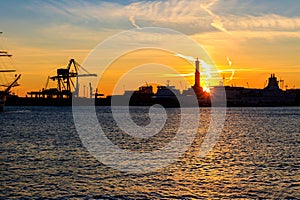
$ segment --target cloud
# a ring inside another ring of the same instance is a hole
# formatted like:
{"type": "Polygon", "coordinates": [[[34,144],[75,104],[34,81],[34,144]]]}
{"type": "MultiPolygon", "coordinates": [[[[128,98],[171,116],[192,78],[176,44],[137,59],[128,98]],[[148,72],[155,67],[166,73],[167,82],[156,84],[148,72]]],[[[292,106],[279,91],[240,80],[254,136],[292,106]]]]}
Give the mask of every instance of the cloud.
{"type": "MultiPolygon", "coordinates": [[[[161,0],[156,0],[152,1],[148,1],[130,2],[126,4],[122,4],[102,1],[98,2],[78,1],[69,3],[69,1],[41,2],[31,8],[35,12],[41,12],[45,14],[51,15],[51,17],[57,17],[74,24],[81,25],[89,29],[109,28],[116,29],[130,29],[131,25],[137,28],[151,26],[158,26],[172,28],[187,34],[192,35],[198,33],[222,31],[229,34],[235,31],[295,31],[300,30],[300,17],[295,16],[293,17],[283,16],[276,13],[265,12],[255,13],[253,3],[249,5],[248,1],[243,2],[215,0],[211,1],[202,1],[198,0],[192,1],[170,0],[163,1],[161,0]],[[243,10],[245,6],[252,6],[250,10],[254,13],[247,12],[247,16],[237,11],[243,10]],[[138,19],[139,24],[135,23],[138,19]]],[[[260,3],[257,3],[256,7],[260,7],[260,3]]]]}
{"type": "Polygon", "coordinates": [[[130,18],[129,19],[132,24],[135,28],[140,29],[140,26],[137,25],[135,21],[134,16],[130,16],[130,18]]]}
{"type": "Polygon", "coordinates": [[[227,61],[230,67],[232,66],[232,62],[228,56],[227,57],[227,61]]]}
{"type": "Polygon", "coordinates": [[[55,18],[75,24],[89,25],[97,24],[97,27],[106,27],[130,29],[129,25],[136,27],[156,26],[171,27],[179,31],[184,29],[188,30],[193,29],[197,30],[200,26],[205,31],[210,29],[206,17],[210,20],[213,19],[204,10],[199,7],[201,1],[189,1],[169,0],[165,1],[157,0],[155,1],[147,1],[133,2],[125,5],[109,2],[98,2],[94,3],[85,1],[78,1],[70,3],[69,1],[62,1],[50,3],[48,2],[40,2],[36,5],[33,5],[30,9],[35,12],[39,12],[39,14],[51,16],[51,18],[55,18]],[[136,22],[137,19],[139,22],[139,26],[136,22]]]}
{"type": "Polygon", "coordinates": [[[176,54],[174,55],[185,59],[193,62],[196,60],[195,58],[191,56],[187,56],[180,54],[176,54]]]}
{"type": "Polygon", "coordinates": [[[214,27],[219,30],[228,34],[230,34],[230,32],[225,28],[223,24],[220,16],[215,14],[215,13],[211,11],[210,7],[218,1],[219,0],[214,0],[205,5],[203,4],[200,5],[201,8],[206,11],[209,15],[213,17],[213,22],[210,24],[214,27]]]}
{"type": "Polygon", "coordinates": [[[225,18],[224,24],[232,30],[239,30],[260,31],[300,31],[300,17],[296,17],[292,18],[281,16],[273,14],[266,14],[268,15],[254,16],[241,16],[237,17],[232,15],[225,18]]]}

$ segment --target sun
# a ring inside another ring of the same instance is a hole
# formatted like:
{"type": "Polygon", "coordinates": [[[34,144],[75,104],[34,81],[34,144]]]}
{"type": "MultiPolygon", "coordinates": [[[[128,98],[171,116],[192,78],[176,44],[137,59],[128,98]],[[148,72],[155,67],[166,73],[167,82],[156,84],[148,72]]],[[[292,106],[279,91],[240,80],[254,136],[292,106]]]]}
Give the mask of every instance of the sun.
{"type": "Polygon", "coordinates": [[[204,93],[205,92],[210,93],[211,92],[209,87],[205,86],[203,88],[204,93]]]}

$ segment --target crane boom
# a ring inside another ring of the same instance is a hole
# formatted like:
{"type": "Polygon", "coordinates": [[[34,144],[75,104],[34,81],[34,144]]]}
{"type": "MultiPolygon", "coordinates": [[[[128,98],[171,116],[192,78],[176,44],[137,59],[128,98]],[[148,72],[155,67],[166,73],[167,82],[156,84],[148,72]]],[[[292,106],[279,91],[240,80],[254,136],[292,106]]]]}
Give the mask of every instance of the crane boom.
{"type": "MultiPolygon", "coordinates": [[[[60,97],[66,96],[70,98],[73,92],[75,94],[75,96],[79,94],[79,87],[78,78],[81,77],[97,77],[97,74],[92,74],[90,73],[79,64],[74,60],[76,59],[70,59],[68,64],[66,68],[61,68],[57,69],[57,74],[48,78],[54,81],[57,81],[57,90],[60,94],[59,93],[60,97]],[[86,73],[84,74],[79,74],[79,69],[81,69],[86,73]],[[74,85],[74,78],[76,78],[76,82],[74,85]]],[[[47,87],[48,83],[47,81],[46,85],[47,87]]]]}
{"type": "Polygon", "coordinates": [[[97,74],[79,74],[76,76],[81,77],[97,77],[97,74]]]}
{"type": "Polygon", "coordinates": [[[16,72],[16,70],[0,70],[0,72],[16,72]]]}

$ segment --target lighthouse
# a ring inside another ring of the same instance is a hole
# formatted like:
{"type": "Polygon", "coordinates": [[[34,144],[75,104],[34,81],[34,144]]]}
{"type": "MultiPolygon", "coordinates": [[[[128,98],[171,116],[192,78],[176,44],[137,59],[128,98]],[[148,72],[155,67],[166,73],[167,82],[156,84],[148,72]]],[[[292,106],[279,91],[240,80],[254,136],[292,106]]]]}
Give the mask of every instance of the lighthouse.
{"type": "Polygon", "coordinates": [[[194,87],[195,88],[200,88],[200,74],[199,63],[200,63],[198,59],[198,57],[195,62],[196,69],[195,72],[195,78],[194,82],[195,80],[194,87]]]}
{"type": "Polygon", "coordinates": [[[198,97],[202,96],[203,92],[203,89],[200,84],[200,62],[198,58],[197,58],[195,62],[195,78],[194,82],[195,81],[193,86],[192,87],[194,91],[197,96],[198,97]]]}
{"type": "Polygon", "coordinates": [[[197,58],[195,61],[195,70],[194,85],[190,88],[188,90],[184,90],[182,94],[187,96],[195,94],[198,100],[202,102],[202,105],[204,102],[204,104],[208,102],[208,97],[204,91],[203,93],[203,89],[200,84],[200,60],[197,58]]]}

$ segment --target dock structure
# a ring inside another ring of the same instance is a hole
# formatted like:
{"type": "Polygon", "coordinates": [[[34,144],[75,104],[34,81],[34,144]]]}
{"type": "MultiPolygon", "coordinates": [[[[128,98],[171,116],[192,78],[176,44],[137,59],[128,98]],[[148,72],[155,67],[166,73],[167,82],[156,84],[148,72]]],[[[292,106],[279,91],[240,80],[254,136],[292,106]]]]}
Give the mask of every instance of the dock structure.
{"type": "Polygon", "coordinates": [[[31,98],[57,98],[61,99],[65,98],[70,99],[73,95],[77,97],[79,96],[79,87],[78,78],[81,77],[97,77],[97,74],[92,74],[90,73],[86,70],[78,63],[74,59],[70,59],[69,64],[68,62],[67,68],[61,68],[57,69],[57,74],[54,76],[48,77],[47,83],[45,88],[44,88],[40,91],[35,91],[27,92],[27,94],[31,98]],[[51,80],[57,83],[57,87],[55,88],[51,88],[47,89],[47,87],[49,80],[51,80]],[[79,69],[84,69],[82,70],[86,72],[85,74],[79,74],[79,69]]]}

